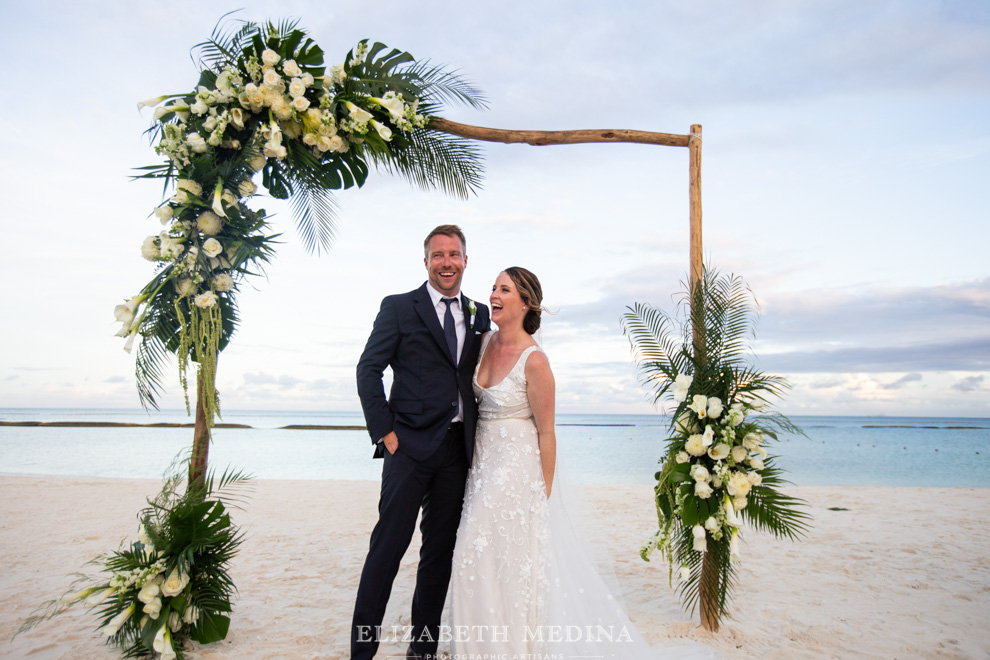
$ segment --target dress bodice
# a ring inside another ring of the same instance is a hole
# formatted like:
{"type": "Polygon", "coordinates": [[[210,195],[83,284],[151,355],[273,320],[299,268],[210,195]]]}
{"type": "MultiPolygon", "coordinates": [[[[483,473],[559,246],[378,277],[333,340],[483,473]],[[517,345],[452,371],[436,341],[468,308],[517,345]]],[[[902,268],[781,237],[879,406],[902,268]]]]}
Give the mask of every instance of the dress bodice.
{"type": "Polygon", "coordinates": [[[496,333],[492,332],[485,337],[478,362],[476,366],[472,382],[474,392],[478,402],[479,418],[485,420],[507,418],[530,418],[533,414],[529,403],[525,370],[526,361],[532,352],[543,350],[538,346],[528,347],[521,353],[516,363],[503,380],[488,388],[481,387],[478,382],[478,372],[489,342],[496,333]]]}

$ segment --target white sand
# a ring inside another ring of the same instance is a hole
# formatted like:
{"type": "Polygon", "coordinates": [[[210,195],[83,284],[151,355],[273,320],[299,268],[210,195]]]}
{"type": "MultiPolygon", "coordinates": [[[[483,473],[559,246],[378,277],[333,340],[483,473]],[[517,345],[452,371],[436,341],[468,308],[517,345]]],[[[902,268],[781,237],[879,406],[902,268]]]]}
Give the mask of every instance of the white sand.
{"type": "MultiPolygon", "coordinates": [[[[632,620],[657,648],[693,639],[726,658],[988,658],[990,650],[990,489],[862,488],[792,488],[791,493],[810,501],[814,530],[804,542],[775,541],[767,535],[747,530],[732,614],[717,635],[706,632],[679,604],[676,592],[667,585],[667,567],[658,561],[648,564],[638,559],[638,547],[655,527],[650,487],[588,486],[632,620]]],[[[234,517],[249,535],[232,571],[240,591],[227,641],[191,650],[196,659],[305,659],[346,657],[353,600],[377,505],[378,483],[354,481],[257,481],[248,508],[234,517]]],[[[0,552],[3,607],[0,613],[0,658],[118,658],[95,632],[96,618],[80,608],[9,641],[23,619],[40,603],[62,593],[85,562],[136,536],[136,514],[161,485],[157,481],[3,476],[0,480],[0,552]]],[[[384,625],[407,625],[418,545],[415,538],[395,585],[384,625]]],[[[401,651],[400,645],[382,646],[379,658],[401,651]]]]}

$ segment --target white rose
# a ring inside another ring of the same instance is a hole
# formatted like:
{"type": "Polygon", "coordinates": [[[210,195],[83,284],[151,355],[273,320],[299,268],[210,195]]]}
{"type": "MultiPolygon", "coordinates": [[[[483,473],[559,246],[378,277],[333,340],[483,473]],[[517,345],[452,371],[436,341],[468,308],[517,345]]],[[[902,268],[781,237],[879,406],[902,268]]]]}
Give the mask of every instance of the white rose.
{"type": "Polygon", "coordinates": [[[680,570],[680,578],[682,582],[687,582],[690,580],[691,574],[690,568],[687,566],[682,566],[680,570]]]}
{"type": "Polygon", "coordinates": [[[736,427],[744,421],[745,417],[744,413],[742,411],[733,409],[734,410],[730,410],[728,417],[729,423],[732,427],[736,427]]]}
{"type": "Polygon", "coordinates": [[[761,434],[757,433],[749,433],[744,436],[743,441],[743,446],[750,450],[754,450],[759,447],[763,439],[761,434]]]}
{"type": "Polygon", "coordinates": [[[163,596],[170,597],[180,594],[185,588],[189,581],[189,576],[179,571],[178,568],[174,568],[167,578],[164,581],[161,586],[161,591],[163,596]]]}
{"type": "Polygon", "coordinates": [[[292,108],[299,112],[303,112],[307,110],[310,106],[310,102],[307,98],[303,96],[298,97],[294,98],[291,104],[292,108]]]}
{"type": "Polygon", "coordinates": [[[712,495],[713,491],[712,487],[706,482],[696,482],[695,487],[695,495],[702,499],[707,499],[712,495]]]}
{"type": "Polygon", "coordinates": [[[684,401],[686,399],[690,386],[693,381],[693,377],[686,374],[680,374],[675,378],[673,396],[675,401],[679,403],[684,401]]]}
{"type": "Polygon", "coordinates": [[[698,394],[700,395],[694,395],[692,402],[688,407],[696,413],[699,418],[703,419],[706,417],[707,405],[707,396],[698,394]]]}
{"type": "Polygon", "coordinates": [[[726,489],[731,496],[745,497],[751,489],[751,484],[745,473],[738,471],[733,471],[726,485],[726,489]]]}
{"type": "Polygon", "coordinates": [[[229,206],[234,207],[238,207],[239,199],[235,193],[229,189],[224,189],[221,196],[221,200],[229,206]]]}
{"type": "Polygon", "coordinates": [[[157,244],[158,236],[149,236],[142,242],[141,251],[142,257],[150,261],[157,260],[160,256],[160,252],[157,244]]]}
{"type": "Polygon", "coordinates": [[[191,605],[186,607],[185,611],[183,613],[182,618],[184,623],[191,624],[195,623],[199,617],[199,612],[197,607],[191,605]]]}
{"type": "Polygon", "coordinates": [[[747,498],[744,496],[737,496],[733,498],[733,506],[736,511],[741,511],[747,506],[748,502],[747,498]]]}
{"type": "Polygon", "coordinates": [[[705,454],[707,450],[703,440],[703,436],[699,434],[695,434],[690,436],[688,440],[685,444],[685,449],[691,456],[700,456],[705,454]]]}
{"type": "Polygon", "coordinates": [[[262,61],[264,65],[271,67],[278,63],[281,58],[278,53],[271,49],[265,49],[262,54],[262,61]]]}
{"type": "Polygon", "coordinates": [[[306,89],[305,83],[299,78],[293,78],[290,83],[288,89],[289,94],[292,98],[296,98],[304,96],[306,89]]]}
{"type": "Polygon", "coordinates": [[[747,474],[747,477],[753,486],[757,486],[761,485],[762,481],[762,475],[754,471],[752,471],[747,474]]]}
{"type": "Polygon", "coordinates": [[[283,72],[288,76],[292,78],[298,77],[302,75],[302,71],[298,65],[294,60],[289,59],[284,61],[282,67],[283,72]]]}
{"type": "Polygon", "coordinates": [[[690,459],[690,455],[685,451],[681,451],[676,454],[675,460],[679,464],[687,463],[690,459]]]}
{"type": "Polygon", "coordinates": [[[202,186],[194,180],[186,179],[178,179],[176,183],[176,201],[184,204],[190,201],[189,195],[198,196],[202,195],[202,186]]]}
{"type": "Polygon", "coordinates": [[[725,458],[729,455],[730,449],[728,445],[724,443],[718,443],[708,451],[708,456],[715,460],[721,460],[725,458]]]}
{"type": "Polygon", "coordinates": [[[759,446],[754,450],[762,459],[766,459],[767,455],[768,455],[766,449],[761,446],[759,446]]]}
{"type": "Polygon", "coordinates": [[[260,153],[255,156],[249,161],[249,165],[253,172],[257,172],[264,168],[267,162],[267,157],[260,153]]]}
{"type": "Polygon", "coordinates": [[[705,529],[712,532],[716,531],[719,527],[718,519],[714,516],[709,516],[704,525],[705,529]]]}
{"type": "Polygon", "coordinates": [[[160,592],[160,588],[157,582],[152,582],[145,585],[139,592],[137,597],[140,602],[147,604],[155,600],[160,592]]]}
{"type": "Polygon", "coordinates": [[[341,153],[347,152],[349,148],[348,144],[338,135],[334,135],[330,141],[330,146],[333,151],[341,153]]]}
{"type": "Polygon", "coordinates": [[[304,72],[301,77],[301,79],[307,88],[313,86],[315,80],[313,76],[309,72],[304,72]]]}
{"type": "Polygon", "coordinates": [[[708,399],[707,410],[707,418],[716,419],[723,413],[723,405],[721,401],[718,397],[711,397],[708,399]]]}
{"type": "Polygon", "coordinates": [[[197,115],[202,115],[208,112],[209,106],[201,99],[197,98],[195,102],[189,108],[191,112],[197,115]]]}
{"type": "Polygon", "coordinates": [[[203,252],[210,258],[216,258],[223,250],[223,246],[216,238],[208,238],[202,245],[203,252]]]}
{"type": "Polygon", "coordinates": [[[690,474],[693,479],[698,482],[706,482],[709,478],[709,472],[705,466],[700,464],[696,464],[690,468],[690,474]]]}
{"type": "Polygon", "coordinates": [[[223,223],[219,217],[211,211],[204,211],[197,219],[197,228],[204,234],[212,236],[218,234],[223,228],[223,223]]]}
{"type": "Polygon", "coordinates": [[[765,468],[764,462],[762,459],[755,457],[750,457],[749,462],[752,469],[757,470],[761,470],[765,468]]]}
{"type": "Polygon", "coordinates": [[[155,208],[154,212],[159,221],[164,225],[174,217],[174,209],[168,204],[164,204],[155,208]]]}
{"type": "Polygon", "coordinates": [[[194,296],[194,304],[198,307],[202,309],[213,307],[217,303],[218,297],[211,291],[207,291],[194,296]]]}
{"type": "MultiPolygon", "coordinates": [[[[238,192],[241,197],[248,197],[254,195],[257,189],[256,185],[249,179],[245,179],[238,184],[238,192]]],[[[254,162],[252,161],[252,167],[254,162]]]]}
{"type": "Polygon", "coordinates": [[[176,291],[181,298],[195,291],[196,287],[192,279],[188,278],[183,278],[176,281],[174,284],[176,291]]]}
{"type": "Polygon", "coordinates": [[[204,138],[197,132],[191,132],[186,136],[186,140],[192,150],[196,153],[206,153],[208,146],[204,138]]]}
{"type": "Polygon", "coordinates": [[[234,283],[232,278],[229,274],[221,273],[213,277],[212,283],[215,291],[226,292],[231,291],[234,287],[234,283]]]}
{"type": "Polygon", "coordinates": [[[695,525],[692,529],[694,540],[694,550],[698,552],[705,552],[707,548],[706,530],[700,525],[695,525]]]}
{"type": "Polygon", "coordinates": [[[272,142],[268,142],[264,144],[263,151],[264,156],[270,158],[275,158],[282,161],[287,155],[287,150],[283,145],[272,142]]]}
{"type": "Polygon", "coordinates": [[[748,454],[747,450],[743,447],[739,446],[732,447],[731,453],[733,460],[737,463],[742,462],[746,458],[748,454]]]}
{"type": "Polygon", "coordinates": [[[272,69],[268,69],[264,72],[263,79],[263,84],[268,86],[273,87],[277,86],[280,81],[281,83],[281,76],[276,70],[272,69]]]}
{"type": "Polygon", "coordinates": [[[386,141],[390,141],[392,136],[392,132],[390,128],[386,126],[375,120],[371,120],[370,123],[374,128],[381,138],[386,141]]]}
{"type": "Polygon", "coordinates": [[[203,122],[203,127],[208,131],[213,131],[216,127],[218,123],[218,117],[211,115],[203,122]]]}

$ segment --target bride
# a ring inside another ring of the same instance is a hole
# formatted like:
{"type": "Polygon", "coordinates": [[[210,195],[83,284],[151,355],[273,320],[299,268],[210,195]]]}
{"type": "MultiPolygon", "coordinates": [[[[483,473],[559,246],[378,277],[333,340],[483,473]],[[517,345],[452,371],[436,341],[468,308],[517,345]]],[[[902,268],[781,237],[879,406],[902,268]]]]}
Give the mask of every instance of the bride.
{"type": "MultiPolygon", "coordinates": [[[[492,320],[499,330],[485,335],[472,385],[480,403],[474,458],[467,482],[453,558],[450,611],[451,651],[455,660],[505,660],[542,657],[651,658],[657,655],[639,634],[601,578],[575,534],[559,487],[555,487],[556,445],[554,430],[554,378],[547,358],[532,336],[540,327],[542,292],[538,277],[524,268],[510,267],[498,275],[490,299],[492,320]]],[[[677,649],[677,657],[712,657],[706,648],[677,649]]]]}

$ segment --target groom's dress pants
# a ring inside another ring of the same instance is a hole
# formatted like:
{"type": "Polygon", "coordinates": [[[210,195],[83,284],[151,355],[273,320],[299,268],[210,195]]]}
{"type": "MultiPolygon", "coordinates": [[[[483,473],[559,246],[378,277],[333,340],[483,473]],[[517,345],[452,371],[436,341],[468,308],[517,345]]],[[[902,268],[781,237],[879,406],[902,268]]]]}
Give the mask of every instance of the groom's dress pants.
{"type": "MultiPolygon", "coordinates": [[[[450,579],[452,558],[460,516],[468,467],[464,446],[463,425],[458,423],[449,428],[440,449],[426,461],[416,461],[402,453],[402,437],[398,437],[400,449],[394,454],[385,452],[379,508],[379,520],[371,534],[370,547],[362,573],[353,618],[351,653],[354,660],[371,660],[379,647],[379,632],[395,576],[413,535],[418,514],[422,506],[422,544],[411,613],[413,648],[419,654],[435,654],[442,612],[450,579]]],[[[390,640],[391,628],[380,633],[390,640]]]]}

